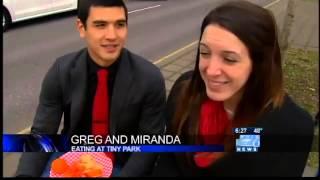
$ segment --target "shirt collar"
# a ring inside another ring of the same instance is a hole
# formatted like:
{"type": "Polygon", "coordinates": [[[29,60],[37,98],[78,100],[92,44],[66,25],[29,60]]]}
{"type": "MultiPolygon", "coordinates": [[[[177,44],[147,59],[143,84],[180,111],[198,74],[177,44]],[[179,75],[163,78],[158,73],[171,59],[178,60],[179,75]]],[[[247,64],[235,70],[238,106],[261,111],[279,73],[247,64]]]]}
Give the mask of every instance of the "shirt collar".
{"type": "Polygon", "coordinates": [[[88,67],[89,76],[96,76],[98,70],[103,69],[104,69],[108,70],[110,75],[114,76],[118,68],[119,63],[121,59],[121,56],[122,52],[120,55],[118,59],[112,64],[108,67],[102,67],[95,63],[88,53],[87,57],[87,61],[88,67]]]}

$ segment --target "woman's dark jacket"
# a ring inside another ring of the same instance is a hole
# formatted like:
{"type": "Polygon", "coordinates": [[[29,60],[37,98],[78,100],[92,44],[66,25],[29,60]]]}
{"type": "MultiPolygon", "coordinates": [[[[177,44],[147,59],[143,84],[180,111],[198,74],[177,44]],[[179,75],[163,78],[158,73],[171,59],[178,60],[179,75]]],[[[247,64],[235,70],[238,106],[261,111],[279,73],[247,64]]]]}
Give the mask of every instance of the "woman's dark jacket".
{"type": "MultiPolygon", "coordinates": [[[[204,169],[200,169],[193,165],[188,165],[184,162],[178,161],[174,153],[161,153],[153,172],[153,176],[160,176],[164,177],[171,176],[302,176],[311,148],[313,138],[314,130],[313,120],[307,112],[296,105],[289,96],[286,96],[283,106],[279,109],[274,109],[262,115],[256,122],[254,126],[264,128],[261,137],[261,146],[259,152],[253,153],[233,152],[216,162],[208,168],[204,169]]],[[[168,98],[166,113],[169,129],[174,114],[176,103],[176,98],[181,92],[181,82],[191,78],[193,72],[187,72],[182,75],[175,83],[168,98]]]]}

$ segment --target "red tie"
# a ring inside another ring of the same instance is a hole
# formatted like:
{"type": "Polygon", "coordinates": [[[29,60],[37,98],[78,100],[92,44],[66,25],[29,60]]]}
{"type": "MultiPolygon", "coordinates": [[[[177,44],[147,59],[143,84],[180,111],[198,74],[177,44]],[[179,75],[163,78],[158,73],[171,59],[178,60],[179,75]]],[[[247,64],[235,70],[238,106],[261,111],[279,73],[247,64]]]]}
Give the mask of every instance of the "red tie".
{"type": "MultiPolygon", "coordinates": [[[[92,134],[95,135],[101,135],[104,137],[109,134],[109,105],[108,84],[108,80],[107,82],[108,76],[108,71],[104,69],[102,69],[97,72],[98,78],[97,86],[93,104],[92,123],[92,134]]],[[[107,156],[110,157],[113,162],[114,162],[114,157],[112,153],[106,153],[107,156]]]]}

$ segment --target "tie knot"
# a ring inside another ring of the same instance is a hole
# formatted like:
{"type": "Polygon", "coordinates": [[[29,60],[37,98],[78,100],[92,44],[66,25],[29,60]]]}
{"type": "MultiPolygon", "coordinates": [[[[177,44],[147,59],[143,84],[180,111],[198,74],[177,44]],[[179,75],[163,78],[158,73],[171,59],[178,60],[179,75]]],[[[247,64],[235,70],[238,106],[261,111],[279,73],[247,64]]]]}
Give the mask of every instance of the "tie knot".
{"type": "Polygon", "coordinates": [[[100,71],[99,69],[97,73],[98,77],[99,82],[100,80],[104,80],[107,79],[108,74],[108,70],[104,69],[100,69],[100,71]]]}

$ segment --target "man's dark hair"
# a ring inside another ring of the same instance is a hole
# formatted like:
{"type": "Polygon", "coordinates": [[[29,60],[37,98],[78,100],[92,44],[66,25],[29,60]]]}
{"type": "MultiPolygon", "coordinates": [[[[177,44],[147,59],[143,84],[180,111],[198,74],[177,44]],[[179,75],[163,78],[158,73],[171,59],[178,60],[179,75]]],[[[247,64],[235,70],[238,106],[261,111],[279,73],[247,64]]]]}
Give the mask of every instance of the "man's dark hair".
{"type": "Polygon", "coordinates": [[[78,17],[80,20],[85,26],[86,28],[86,22],[89,15],[90,7],[94,6],[111,7],[123,7],[125,11],[126,21],[127,23],[128,21],[128,11],[126,6],[123,0],[78,0],[78,17]]]}

